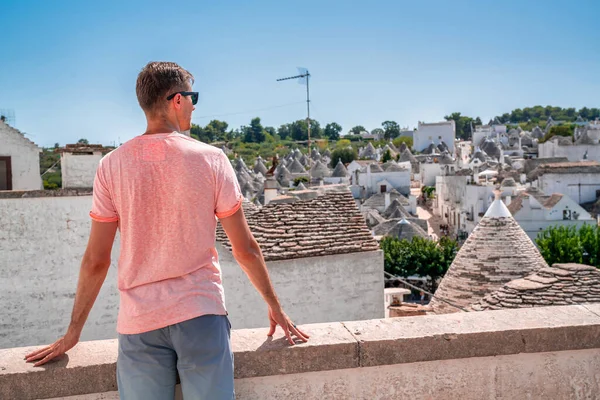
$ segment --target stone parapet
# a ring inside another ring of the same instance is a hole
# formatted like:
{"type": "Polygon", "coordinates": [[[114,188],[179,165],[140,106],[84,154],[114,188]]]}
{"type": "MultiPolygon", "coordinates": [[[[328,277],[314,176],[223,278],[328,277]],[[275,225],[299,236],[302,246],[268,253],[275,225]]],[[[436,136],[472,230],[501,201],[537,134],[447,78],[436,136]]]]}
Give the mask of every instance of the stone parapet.
{"type": "MultiPolygon", "coordinates": [[[[297,383],[286,386],[287,398],[300,398],[300,393],[289,392],[323,383],[322,390],[332,389],[325,383],[328,376],[339,381],[339,373],[348,377],[357,375],[357,379],[377,381],[378,374],[372,375],[372,367],[384,368],[382,373],[393,374],[404,364],[437,366],[441,362],[461,360],[462,368],[485,357],[502,360],[502,356],[526,355],[533,353],[564,354],[572,365],[578,365],[578,350],[590,350],[588,359],[581,358],[582,366],[578,378],[590,390],[599,390],[598,382],[588,377],[589,366],[596,365],[600,346],[600,304],[478,312],[307,325],[302,328],[311,336],[309,343],[289,346],[280,334],[267,338],[267,329],[233,330],[231,339],[235,355],[235,378],[240,398],[256,398],[247,393],[262,393],[259,385],[272,385],[263,390],[277,391],[277,385],[288,377],[297,383]],[[266,377],[278,377],[274,382],[266,377]]],[[[23,356],[33,348],[17,348],[0,350],[0,399],[34,399],[63,397],[98,393],[95,397],[79,397],[88,399],[113,398],[114,394],[99,394],[116,390],[115,376],[117,352],[116,340],[82,342],[59,360],[37,369],[23,361],[23,356]]],[[[537,356],[518,361],[526,364],[523,368],[555,356],[537,356]]],[[[523,385],[542,385],[546,384],[530,378],[523,385]]],[[[316,392],[303,398],[329,398],[316,392]]],[[[346,386],[332,390],[348,390],[355,382],[351,379],[346,386]]],[[[449,389],[458,391],[461,386],[448,382],[449,389]]],[[[520,380],[519,372],[516,368],[509,375],[520,380]]],[[[523,393],[538,393],[529,387],[522,387],[523,393]]],[[[544,364],[533,370],[544,372],[544,364]]],[[[561,387],[562,392],[578,389],[561,387]]],[[[365,381],[361,386],[364,390],[370,383],[365,381]]],[[[348,398],[352,398],[352,394],[346,391],[348,398]]],[[[548,382],[553,388],[556,382],[548,382]]],[[[475,398],[469,395],[461,398],[475,398]]]]}

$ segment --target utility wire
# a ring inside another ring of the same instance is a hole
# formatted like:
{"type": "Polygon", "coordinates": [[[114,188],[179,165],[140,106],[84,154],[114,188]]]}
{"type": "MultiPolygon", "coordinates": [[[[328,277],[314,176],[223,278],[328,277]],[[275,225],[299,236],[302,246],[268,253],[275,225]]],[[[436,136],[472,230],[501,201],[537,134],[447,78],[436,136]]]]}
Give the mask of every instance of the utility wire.
{"type": "Polygon", "coordinates": [[[194,119],[204,119],[218,117],[237,115],[269,110],[279,108],[285,107],[293,105],[302,104],[306,102],[304,101],[300,101],[296,102],[290,103],[268,107],[264,108],[245,111],[231,113],[219,114],[195,117],[194,119]]]}
{"type": "Polygon", "coordinates": [[[399,277],[389,273],[386,271],[384,271],[384,274],[392,278],[388,279],[391,280],[398,280],[408,286],[417,290],[422,291],[432,297],[464,312],[468,312],[469,311],[465,309],[452,303],[447,300],[435,295],[434,294],[429,292],[422,288],[416,286],[399,277]]]}
{"type": "Polygon", "coordinates": [[[40,175],[43,176],[52,169],[59,163],[60,163],[60,157],[56,162],[43,173],[40,175]]]}

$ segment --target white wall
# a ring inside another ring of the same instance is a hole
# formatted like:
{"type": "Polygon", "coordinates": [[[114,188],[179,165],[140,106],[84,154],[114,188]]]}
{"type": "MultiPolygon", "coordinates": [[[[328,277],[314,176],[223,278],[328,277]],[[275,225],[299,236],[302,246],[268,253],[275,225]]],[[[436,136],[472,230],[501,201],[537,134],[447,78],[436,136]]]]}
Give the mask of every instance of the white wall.
{"type": "MultiPolygon", "coordinates": [[[[91,223],[88,215],[91,204],[91,196],[0,199],[0,321],[0,348],[36,345],[51,342],[63,334],[69,323],[81,259],[87,243],[91,223]]],[[[380,318],[384,317],[383,296],[383,256],[380,251],[267,263],[276,289],[287,312],[299,323],[303,323],[380,318]]],[[[234,328],[248,328],[268,325],[266,307],[239,267],[235,266],[229,252],[222,250],[221,254],[226,300],[234,328]]],[[[116,285],[116,270],[119,253],[119,238],[117,237],[108,276],[82,334],[81,340],[91,340],[115,338],[119,297],[116,285]]]]}
{"type": "Polygon", "coordinates": [[[94,152],[94,154],[76,154],[64,152],[61,156],[62,188],[89,188],[93,187],[94,177],[99,163],[103,156],[101,152],[94,152]]]}
{"type": "Polygon", "coordinates": [[[574,162],[582,160],[585,153],[588,152],[587,160],[591,160],[600,161],[600,145],[582,145],[560,146],[552,140],[538,145],[539,158],[558,157],[566,157],[569,161],[574,162]]]}
{"type": "Polygon", "coordinates": [[[514,216],[515,219],[535,244],[535,240],[540,233],[551,226],[571,226],[580,227],[586,224],[595,224],[596,222],[586,211],[570,198],[565,195],[551,210],[543,207],[532,197],[523,200],[522,207],[514,216]],[[563,210],[576,211],[579,215],[579,219],[563,220],[563,210]]]}
{"type": "Polygon", "coordinates": [[[0,121],[0,156],[11,156],[12,178],[12,190],[38,190],[42,188],[42,180],[40,176],[39,154],[40,149],[17,131],[11,127],[0,121]]]}
{"type": "Polygon", "coordinates": [[[420,177],[422,185],[427,186],[434,186],[436,183],[436,177],[442,175],[441,171],[442,167],[439,163],[420,163],[420,177]]]}
{"type": "MultiPolygon", "coordinates": [[[[355,253],[267,262],[269,272],[277,293],[287,314],[297,323],[311,323],[384,318],[383,252],[379,251],[355,253]]],[[[217,244],[223,275],[227,309],[234,329],[268,327],[267,310],[266,304],[248,280],[245,274],[237,264],[229,251],[217,244]]]]}
{"type": "Polygon", "coordinates": [[[410,195],[410,183],[411,169],[406,169],[401,171],[385,172],[372,173],[369,169],[366,173],[358,172],[358,185],[366,188],[367,194],[368,195],[380,192],[378,183],[384,180],[388,181],[392,186],[395,189],[399,192],[405,195],[410,195]]]}
{"type": "Polygon", "coordinates": [[[593,201],[597,199],[596,195],[596,191],[600,190],[600,174],[583,173],[575,174],[556,174],[546,173],[538,178],[538,187],[547,194],[558,193],[566,194],[579,204],[593,201]]]}
{"type": "Polygon", "coordinates": [[[451,154],[455,153],[454,152],[455,139],[456,135],[454,121],[448,121],[437,123],[427,124],[419,122],[417,130],[414,132],[413,143],[413,150],[421,152],[429,146],[432,142],[437,145],[444,141],[448,147],[451,154]]]}

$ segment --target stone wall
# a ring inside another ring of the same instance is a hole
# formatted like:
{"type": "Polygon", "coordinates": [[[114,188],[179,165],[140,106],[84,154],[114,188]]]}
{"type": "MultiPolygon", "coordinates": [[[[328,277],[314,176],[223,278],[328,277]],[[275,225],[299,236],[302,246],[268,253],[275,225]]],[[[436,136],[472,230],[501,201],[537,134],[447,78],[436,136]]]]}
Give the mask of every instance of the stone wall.
{"type": "MultiPolygon", "coordinates": [[[[41,344],[55,340],[68,327],[81,260],[86,247],[91,223],[88,215],[91,205],[91,195],[76,196],[77,190],[7,193],[18,198],[0,198],[0,305],[0,348],[41,344]],[[19,197],[33,194],[52,194],[54,197],[19,197]]],[[[267,263],[278,294],[289,315],[299,323],[309,323],[384,317],[383,280],[383,255],[380,251],[321,257],[305,258],[267,263]]],[[[219,248],[227,305],[234,328],[248,328],[268,326],[266,306],[228,251],[219,248]]],[[[117,262],[119,254],[119,239],[117,235],[107,279],[102,289],[82,334],[82,341],[114,338],[119,299],[116,283],[117,262]]]]}
{"type": "Polygon", "coordinates": [[[40,176],[39,155],[40,149],[15,129],[0,121],[0,156],[7,156],[11,157],[12,176],[12,190],[37,190],[42,188],[42,180],[40,176]]]}
{"type": "MultiPolygon", "coordinates": [[[[464,313],[447,315],[410,317],[351,322],[308,325],[302,327],[311,337],[308,343],[289,346],[278,330],[273,338],[266,338],[266,329],[232,331],[231,340],[235,358],[235,386],[237,399],[401,399],[405,398],[443,400],[454,398],[464,400],[501,399],[595,399],[600,391],[600,306],[596,304],[464,313]]],[[[60,359],[41,368],[24,363],[23,356],[33,348],[0,349],[0,398],[12,399],[61,398],[68,396],[80,400],[117,399],[116,372],[117,344],[115,340],[81,343],[60,359]]]]}
{"type": "Polygon", "coordinates": [[[96,152],[92,154],[70,153],[64,151],[61,155],[62,188],[89,188],[93,187],[94,178],[99,163],[103,156],[102,152],[96,152]]]}

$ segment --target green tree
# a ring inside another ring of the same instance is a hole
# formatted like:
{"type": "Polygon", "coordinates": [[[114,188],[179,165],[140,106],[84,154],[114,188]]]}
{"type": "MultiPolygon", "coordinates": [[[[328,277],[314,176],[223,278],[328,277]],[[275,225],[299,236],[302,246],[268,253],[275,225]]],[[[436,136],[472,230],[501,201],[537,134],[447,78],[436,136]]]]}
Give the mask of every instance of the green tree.
{"type": "Polygon", "coordinates": [[[277,135],[277,132],[275,128],[270,126],[266,127],[263,129],[269,134],[274,137],[277,135]]]}
{"type": "Polygon", "coordinates": [[[400,134],[400,127],[398,123],[394,121],[383,121],[382,125],[384,132],[384,137],[386,140],[393,139],[399,136],[400,134]]]}
{"type": "Polygon", "coordinates": [[[290,124],[283,124],[277,129],[277,133],[282,140],[284,140],[288,139],[291,135],[290,124]]]}
{"type": "Polygon", "coordinates": [[[227,122],[216,120],[211,120],[204,129],[204,132],[206,136],[207,142],[210,143],[216,141],[223,141],[228,139],[227,130],[228,126],[227,122]]]}
{"type": "Polygon", "coordinates": [[[402,276],[409,276],[415,274],[422,276],[429,276],[431,279],[431,293],[435,292],[437,285],[437,280],[444,275],[450,266],[457,252],[458,247],[456,242],[447,238],[443,238],[438,242],[423,238],[417,237],[413,237],[411,241],[398,239],[389,237],[385,237],[380,241],[380,246],[384,253],[384,269],[389,273],[402,276]]]}
{"type": "Polygon", "coordinates": [[[243,127],[244,135],[244,141],[247,143],[261,143],[265,141],[266,137],[266,133],[260,121],[260,117],[256,117],[251,120],[250,126],[243,127]]]}
{"type": "Polygon", "coordinates": [[[536,242],[540,250],[541,255],[550,266],[556,263],[581,263],[582,259],[583,251],[577,229],[573,226],[554,226],[545,230],[536,238],[536,242]]]}
{"type": "Polygon", "coordinates": [[[539,142],[541,143],[545,142],[551,138],[555,136],[572,137],[574,133],[574,126],[570,124],[566,125],[562,125],[552,126],[549,131],[539,142]]]}
{"type": "Polygon", "coordinates": [[[600,268],[600,227],[592,225],[584,225],[578,229],[573,226],[553,226],[546,229],[536,238],[536,242],[545,261],[550,265],[557,263],[582,263],[600,268]]]}
{"type": "Polygon", "coordinates": [[[389,161],[392,160],[391,150],[387,149],[382,156],[382,160],[380,160],[384,163],[389,161]]]}
{"type": "Polygon", "coordinates": [[[339,139],[340,137],[340,132],[342,131],[342,127],[338,124],[334,122],[327,124],[324,130],[324,136],[330,140],[334,141],[339,139]]]}
{"type": "Polygon", "coordinates": [[[469,140],[472,135],[471,129],[471,125],[477,125],[477,121],[481,125],[481,121],[478,116],[476,119],[467,116],[463,116],[460,112],[455,112],[451,114],[443,117],[448,121],[454,120],[456,127],[456,136],[461,139],[465,140],[469,140]]]}
{"type": "Polygon", "coordinates": [[[359,125],[358,126],[354,126],[354,127],[350,129],[349,134],[354,135],[361,135],[361,133],[367,131],[363,126],[359,125]]]}
{"type": "Polygon", "coordinates": [[[413,144],[413,138],[406,136],[402,136],[394,139],[392,143],[397,148],[399,148],[403,142],[404,142],[409,149],[412,148],[413,144]]]}
{"type": "Polygon", "coordinates": [[[339,147],[332,151],[330,164],[332,168],[336,168],[335,167],[340,159],[345,164],[349,163],[358,158],[358,155],[356,150],[352,148],[344,147],[339,147]]]}
{"type": "Polygon", "coordinates": [[[54,149],[58,149],[60,146],[58,142],[54,144],[54,149]]]}
{"type": "Polygon", "coordinates": [[[336,142],[336,147],[338,148],[342,148],[346,147],[351,146],[351,141],[347,139],[341,139],[336,142]]]}
{"type": "MultiPolygon", "coordinates": [[[[307,121],[303,119],[304,120],[298,120],[290,124],[290,135],[293,140],[300,141],[304,141],[308,139],[308,126],[307,121]]],[[[322,129],[318,121],[311,119],[311,138],[320,138],[322,135],[322,129]]]]}
{"type": "Polygon", "coordinates": [[[89,145],[89,141],[87,139],[83,138],[81,139],[79,139],[77,143],[80,144],[82,144],[89,145]]]}

